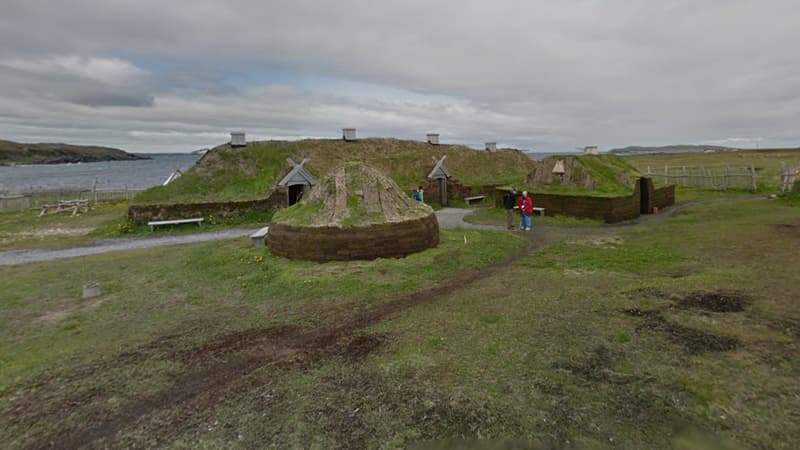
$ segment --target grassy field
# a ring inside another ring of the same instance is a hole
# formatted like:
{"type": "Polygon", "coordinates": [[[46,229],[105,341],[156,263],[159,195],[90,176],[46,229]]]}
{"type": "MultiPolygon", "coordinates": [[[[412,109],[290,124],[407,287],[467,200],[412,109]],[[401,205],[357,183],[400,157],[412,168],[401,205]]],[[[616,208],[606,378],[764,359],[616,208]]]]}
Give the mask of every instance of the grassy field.
{"type": "Polygon", "coordinates": [[[364,139],[353,142],[334,140],[309,139],[298,141],[274,141],[254,142],[243,148],[219,147],[206,155],[189,171],[170,185],[154,187],[137,196],[136,201],[142,203],[218,201],[265,198],[281,173],[289,167],[286,158],[291,157],[297,162],[309,157],[308,171],[317,178],[323,177],[333,168],[347,161],[361,161],[382,170],[409,193],[423,181],[434,165],[433,157],[447,156],[445,166],[453,176],[468,186],[480,186],[484,184],[521,183],[536,164],[522,152],[507,150],[491,153],[454,145],[432,146],[423,142],[392,139],[364,139]]]}
{"type": "Polygon", "coordinates": [[[625,156],[624,159],[637,168],[641,172],[645,174],[649,166],[655,175],[653,179],[656,184],[663,184],[663,179],[658,178],[657,173],[663,173],[665,165],[673,168],[688,167],[703,167],[707,169],[723,170],[727,167],[734,169],[747,168],[754,166],[756,170],[758,189],[765,191],[773,191],[778,189],[780,180],[780,173],[782,163],[792,167],[800,167],[800,149],[767,149],[763,150],[746,150],[710,153],[654,154],[635,156],[625,156]]]}
{"type": "Polygon", "coordinates": [[[800,200],[795,197],[780,200],[698,193],[676,213],[641,225],[556,228],[521,234],[466,230],[444,231],[440,247],[402,259],[320,264],[282,260],[241,240],[107,254],[73,260],[0,268],[0,439],[9,448],[38,447],[56,441],[61,447],[277,448],[404,448],[423,442],[432,448],[794,448],[798,439],[800,314],[797,307],[800,240],[800,200]],[[79,300],[80,285],[89,279],[99,281],[105,294],[95,300],[79,300]]]}
{"type": "MultiPolygon", "coordinates": [[[[533,215],[532,220],[532,226],[555,226],[568,227],[601,226],[605,225],[605,221],[583,218],[578,218],[570,216],[547,216],[533,215]]],[[[476,224],[502,226],[507,226],[507,221],[506,210],[501,208],[476,208],[475,212],[465,217],[465,222],[476,224]]],[[[518,212],[514,210],[514,225],[519,227],[520,216],[518,212]]]]}
{"type": "Polygon", "coordinates": [[[0,212],[0,251],[20,249],[53,249],[89,245],[108,238],[125,237],[153,237],[171,234],[188,234],[236,227],[249,228],[262,227],[272,218],[273,211],[258,211],[236,218],[216,218],[212,216],[206,217],[202,228],[198,228],[194,223],[168,227],[158,227],[152,233],[147,225],[133,226],[127,222],[127,203],[101,203],[88,212],[73,216],[68,213],[54,214],[38,217],[38,212],[29,210],[10,212],[0,212]]]}

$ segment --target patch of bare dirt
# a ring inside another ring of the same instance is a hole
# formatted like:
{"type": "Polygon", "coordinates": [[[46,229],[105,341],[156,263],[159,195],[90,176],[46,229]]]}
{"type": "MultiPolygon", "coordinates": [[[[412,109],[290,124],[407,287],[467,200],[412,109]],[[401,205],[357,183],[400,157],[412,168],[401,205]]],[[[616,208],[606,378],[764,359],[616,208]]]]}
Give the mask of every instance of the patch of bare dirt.
{"type": "Polygon", "coordinates": [[[604,344],[598,344],[586,353],[573,360],[555,365],[555,367],[568,370],[578,377],[590,382],[597,382],[619,384],[626,384],[637,380],[634,375],[619,373],[612,369],[614,358],[610,350],[604,344]]]}
{"type": "Polygon", "coordinates": [[[221,336],[205,344],[200,347],[183,353],[181,358],[184,362],[196,359],[199,360],[212,356],[231,353],[269,341],[284,340],[292,336],[298,332],[301,328],[296,326],[283,325],[279,326],[256,329],[250,329],[229,333],[221,336]]]}
{"type": "Polygon", "coordinates": [[[733,350],[740,346],[740,342],[737,338],[730,336],[718,335],[673,323],[667,320],[658,312],[654,312],[645,316],[645,321],[636,330],[655,331],[661,332],[667,334],[673,342],[684,347],[689,354],[696,354],[708,352],[721,352],[733,350]]]}
{"type": "Polygon", "coordinates": [[[730,336],[719,335],[673,323],[664,318],[662,312],[663,308],[648,310],[642,310],[638,308],[626,308],[622,312],[627,315],[644,319],[642,323],[637,327],[637,331],[646,331],[667,333],[673,342],[684,347],[688,353],[693,354],[708,352],[720,352],[734,350],[741,345],[737,338],[730,336]]]}
{"type": "Polygon", "coordinates": [[[781,234],[789,237],[796,238],[800,238],[800,224],[787,224],[783,223],[781,224],[777,224],[773,225],[776,230],[781,234]]]}
{"type": "Polygon", "coordinates": [[[350,360],[358,360],[362,359],[383,345],[387,337],[381,335],[360,333],[351,337],[343,346],[339,347],[340,353],[341,355],[350,360]]]}
{"type": "Polygon", "coordinates": [[[736,292],[697,292],[689,295],[677,301],[675,305],[679,308],[693,308],[722,313],[733,312],[741,312],[752,303],[752,300],[748,297],[736,292]]]}

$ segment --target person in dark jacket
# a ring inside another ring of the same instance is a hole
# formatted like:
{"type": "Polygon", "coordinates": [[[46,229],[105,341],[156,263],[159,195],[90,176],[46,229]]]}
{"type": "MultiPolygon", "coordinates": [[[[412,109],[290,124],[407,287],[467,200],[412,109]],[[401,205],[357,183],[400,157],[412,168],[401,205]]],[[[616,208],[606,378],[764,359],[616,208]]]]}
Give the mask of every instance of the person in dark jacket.
{"type": "Polygon", "coordinates": [[[510,190],[503,195],[503,205],[506,210],[507,220],[507,227],[510,231],[515,229],[514,224],[513,210],[516,205],[517,198],[519,194],[515,187],[510,190]]]}

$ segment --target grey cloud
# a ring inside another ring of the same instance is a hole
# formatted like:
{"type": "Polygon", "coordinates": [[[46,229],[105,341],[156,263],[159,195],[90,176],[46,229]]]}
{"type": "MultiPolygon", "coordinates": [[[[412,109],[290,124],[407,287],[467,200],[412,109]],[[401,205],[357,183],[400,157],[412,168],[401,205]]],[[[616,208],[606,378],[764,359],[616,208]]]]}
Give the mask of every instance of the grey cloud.
{"type": "Polygon", "coordinates": [[[3,97],[55,99],[77,104],[96,107],[119,106],[143,107],[152,105],[154,100],[148,89],[145,74],[133,66],[115,59],[99,59],[83,60],[79,58],[44,58],[28,60],[0,60],[0,93],[3,97]]]}
{"type": "MultiPolygon", "coordinates": [[[[280,1],[105,2],[74,0],[67,9],[54,1],[6,0],[0,24],[0,60],[30,60],[67,55],[87,57],[170,61],[178,70],[151,79],[107,88],[86,80],[28,74],[25,81],[0,72],[0,111],[8,110],[9,99],[36,98],[49,105],[68,102],[114,110],[101,116],[77,107],[68,117],[90,120],[119,134],[129,130],[150,131],[153,142],[173,145],[172,140],[195,144],[187,135],[169,135],[169,128],[200,133],[228,127],[251,127],[261,133],[286,136],[325,133],[347,124],[404,137],[415,137],[420,129],[435,127],[476,146],[488,136],[521,146],[549,149],[595,144],[605,147],[630,144],[662,144],[762,137],[765,143],[797,145],[800,136],[793,130],[800,117],[800,64],[793,47],[800,37],[796,21],[796,1],[727,0],[636,2],[618,0],[561,2],[529,1],[368,2],[349,0],[330,2],[304,0],[280,1]],[[389,86],[409,92],[408,102],[381,99],[377,94],[360,98],[271,86],[261,90],[231,88],[224,83],[224,74],[236,72],[240,66],[389,86]],[[197,68],[214,67],[214,75],[191,72],[197,68]],[[440,96],[441,101],[425,102],[418,95],[440,96]],[[138,111],[127,111],[123,106],[148,106],[138,111]]],[[[36,110],[16,123],[23,125],[43,114],[36,110]]],[[[58,123],[65,118],[44,113],[58,123]]],[[[145,145],[145,138],[135,138],[136,145],[145,145]]]]}

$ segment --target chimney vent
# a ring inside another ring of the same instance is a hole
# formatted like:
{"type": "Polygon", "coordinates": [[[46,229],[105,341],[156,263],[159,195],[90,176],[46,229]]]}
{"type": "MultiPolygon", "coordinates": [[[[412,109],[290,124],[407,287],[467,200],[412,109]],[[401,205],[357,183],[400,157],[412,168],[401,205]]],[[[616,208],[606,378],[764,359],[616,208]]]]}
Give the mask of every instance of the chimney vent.
{"type": "Polygon", "coordinates": [[[356,128],[343,128],[343,140],[346,141],[355,141],[356,139],[356,128]]]}
{"type": "Polygon", "coordinates": [[[241,147],[246,146],[245,132],[231,132],[230,135],[231,136],[230,145],[233,147],[241,147]]]}

